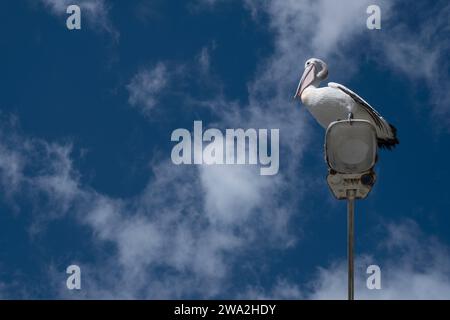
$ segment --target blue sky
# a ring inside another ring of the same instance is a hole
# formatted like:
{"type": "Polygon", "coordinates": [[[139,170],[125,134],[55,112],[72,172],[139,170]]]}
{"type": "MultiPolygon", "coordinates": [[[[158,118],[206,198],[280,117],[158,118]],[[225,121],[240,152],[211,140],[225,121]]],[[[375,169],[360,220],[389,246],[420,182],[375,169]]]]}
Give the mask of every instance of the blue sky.
{"type": "Polygon", "coordinates": [[[382,299],[397,298],[427,299],[450,298],[450,226],[448,190],[450,151],[448,126],[450,122],[449,5],[447,1],[416,1],[413,7],[405,1],[375,1],[347,0],[344,6],[333,1],[233,1],[211,0],[166,1],[127,1],[93,0],[73,1],[81,6],[82,30],[69,31],[66,27],[68,1],[62,0],[11,1],[0,11],[0,190],[0,298],[89,298],[278,298],[301,299],[346,298],[346,226],[345,203],[334,200],[325,182],[327,168],[323,158],[323,130],[300,103],[291,99],[307,58],[318,57],[329,63],[329,81],[342,83],[366,99],[398,129],[400,144],[393,152],[382,151],[376,169],[378,180],[368,199],[356,203],[356,249],[357,255],[356,298],[382,299]],[[194,120],[201,120],[206,128],[280,128],[280,170],[276,176],[260,176],[256,166],[175,166],[171,161],[171,132],[179,127],[192,130],[194,120]],[[82,269],[82,290],[71,291],[66,288],[66,266],[77,263],[82,269]],[[365,286],[367,265],[379,264],[382,274],[382,290],[368,290],[365,286]],[[371,4],[379,4],[382,14],[382,30],[366,29],[366,7],[371,4]]]}

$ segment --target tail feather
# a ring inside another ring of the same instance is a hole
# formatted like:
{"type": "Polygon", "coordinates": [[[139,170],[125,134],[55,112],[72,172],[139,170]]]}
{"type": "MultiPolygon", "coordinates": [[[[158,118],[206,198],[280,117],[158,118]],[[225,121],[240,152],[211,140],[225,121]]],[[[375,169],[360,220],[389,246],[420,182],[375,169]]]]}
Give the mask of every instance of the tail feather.
{"type": "Polygon", "coordinates": [[[393,137],[387,138],[378,138],[377,140],[378,146],[380,149],[384,149],[391,150],[397,145],[399,144],[399,140],[397,137],[397,130],[393,125],[389,124],[391,130],[393,134],[393,137]]]}

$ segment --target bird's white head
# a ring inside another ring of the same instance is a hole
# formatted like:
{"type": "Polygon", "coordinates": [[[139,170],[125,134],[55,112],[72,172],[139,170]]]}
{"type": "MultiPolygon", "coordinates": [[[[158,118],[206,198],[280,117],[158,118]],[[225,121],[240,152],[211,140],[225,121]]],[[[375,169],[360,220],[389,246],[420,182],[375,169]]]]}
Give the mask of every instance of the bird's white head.
{"type": "Polygon", "coordinates": [[[326,79],[328,75],[328,69],[327,65],[323,60],[316,58],[309,58],[305,63],[305,68],[302,76],[297,88],[296,94],[295,94],[294,98],[301,97],[301,95],[306,88],[312,84],[317,84],[326,79]]]}

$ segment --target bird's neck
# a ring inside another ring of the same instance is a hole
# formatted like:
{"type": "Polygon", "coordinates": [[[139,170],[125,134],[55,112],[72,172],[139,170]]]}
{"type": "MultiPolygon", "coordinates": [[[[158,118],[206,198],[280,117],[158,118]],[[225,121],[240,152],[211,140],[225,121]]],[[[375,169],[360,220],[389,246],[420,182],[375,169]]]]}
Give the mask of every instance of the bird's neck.
{"type": "Polygon", "coordinates": [[[320,86],[321,80],[317,78],[307,87],[318,88],[320,86]]]}
{"type": "Polygon", "coordinates": [[[317,92],[315,92],[320,84],[321,81],[319,79],[315,79],[303,92],[300,98],[303,104],[308,106],[310,104],[311,100],[315,94],[317,92]]]}

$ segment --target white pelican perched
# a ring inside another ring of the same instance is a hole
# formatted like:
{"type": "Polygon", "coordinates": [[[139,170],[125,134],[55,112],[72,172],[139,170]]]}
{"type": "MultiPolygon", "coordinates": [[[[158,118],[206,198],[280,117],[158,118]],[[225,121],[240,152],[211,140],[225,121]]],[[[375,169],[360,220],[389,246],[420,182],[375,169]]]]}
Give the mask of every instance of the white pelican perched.
{"type": "Polygon", "coordinates": [[[325,80],[328,75],[328,68],[325,62],[316,58],[306,60],[305,69],[296,91],[294,98],[299,97],[309,111],[322,127],[327,128],[331,122],[346,119],[362,119],[370,121],[376,129],[378,143],[378,147],[390,149],[399,143],[396,133],[396,128],[390,124],[373,108],[363,99],[355,93],[341,84],[330,82],[327,87],[318,87],[321,81],[325,80]]]}

